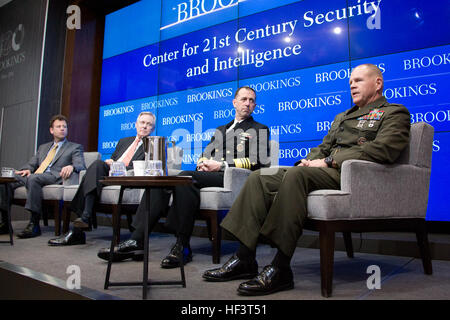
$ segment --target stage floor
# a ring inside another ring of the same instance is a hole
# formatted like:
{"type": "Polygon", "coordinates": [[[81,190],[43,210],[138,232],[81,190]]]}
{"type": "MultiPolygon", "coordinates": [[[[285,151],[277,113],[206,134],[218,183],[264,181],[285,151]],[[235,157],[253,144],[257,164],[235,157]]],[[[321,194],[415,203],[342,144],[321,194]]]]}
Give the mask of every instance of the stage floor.
{"type": "MultiPolygon", "coordinates": [[[[450,261],[433,260],[433,275],[424,275],[421,260],[416,258],[362,253],[355,252],[355,258],[349,259],[343,251],[335,251],[333,296],[329,299],[365,300],[378,299],[450,299],[450,261]],[[381,289],[368,289],[367,280],[372,274],[367,273],[367,268],[372,265],[379,266],[381,273],[381,289]]],[[[109,247],[112,233],[111,228],[102,226],[91,232],[87,232],[87,243],[83,245],[63,247],[49,247],[46,242],[54,236],[54,227],[42,227],[42,236],[31,239],[22,239],[14,238],[14,247],[4,243],[0,244],[0,260],[18,266],[24,267],[64,281],[70,276],[67,272],[69,266],[74,265],[81,267],[81,286],[109,295],[123,299],[138,300],[142,298],[142,287],[112,287],[107,290],[103,289],[107,263],[97,258],[97,251],[103,247],[109,247]]],[[[203,282],[201,275],[205,270],[220,266],[212,264],[210,252],[211,244],[207,238],[193,237],[191,243],[193,254],[193,261],[185,266],[187,287],[183,288],[179,285],[151,286],[148,292],[148,300],[239,300],[256,299],[236,295],[236,289],[242,280],[220,283],[203,282]]],[[[256,298],[259,300],[291,300],[326,299],[321,296],[319,249],[297,248],[291,264],[294,274],[295,285],[294,289],[256,298]]],[[[181,279],[179,269],[161,269],[159,265],[161,260],[169,251],[175,239],[171,234],[155,233],[150,236],[149,279],[157,281],[168,281],[181,279]]],[[[113,264],[111,276],[111,281],[142,281],[143,262],[127,261],[113,264]]],[[[256,254],[260,269],[271,262],[276,250],[267,245],[260,245],[256,254]]],[[[224,240],[222,247],[222,264],[233,254],[237,247],[237,242],[224,240]]],[[[15,232],[20,232],[26,225],[27,221],[13,221],[15,232]]],[[[129,239],[129,230],[122,229],[122,239],[129,239]]],[[[0,236],[0,240],[7,240],[9,236],[0,236]]]]}

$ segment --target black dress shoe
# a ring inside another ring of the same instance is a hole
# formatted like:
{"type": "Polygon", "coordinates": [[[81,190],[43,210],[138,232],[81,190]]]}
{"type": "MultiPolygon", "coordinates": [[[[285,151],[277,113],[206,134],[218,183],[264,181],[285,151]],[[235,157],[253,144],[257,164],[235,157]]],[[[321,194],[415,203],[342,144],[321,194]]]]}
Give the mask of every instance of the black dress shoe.
{"type": "Polygon", "coordinates": [[[29,238],[33,238],[41,235],[41,231],[39,225],[36,225],[31,222],[30,222],[24,230],[17,235],[18,238],[24,239],[29,238]]]}
{"type": "Polygon", "coordinates": [[[75,232],[71,230],[64,235],[58,238],[48,240],[48,245],[53,246],[61,246],[78,245],[85,244],[86,242],[86,237],[84,232],[75,232]]]}
{"type": "Polygon", "coordinates": [[[184,265],[192,261],[192,252],[190,248],[189,247],[185,248],[183,246],[181,243],[177,242],[172,248],[169,254],[162,260],[161,265],[162,268],[175,268],[180,266],[179,257],[182,253],[184,265]]]}
{"type": "MultiPolygon", "coordinates": [[[[119,262],[130,258],[136,261],[140,261],[143,260],[144,252],[142,243],[139,243],[135,240],[129,239],[131,240],[124,241],[120,243],[114,247],[113,256],[113,262],[119,262]]],[[[110,252],[110,248],[102,248],[97,254],[99,258],[104,260],[109,261],[110,252]]]]}
{"type": "Polygon", "coordinates": [[[272,265],[265,266],[261,273],[251,280],[240,284],[239,288],[237,290],[239,294],[248,296],[265,295],[280,291],[291,289],[294,287],[293,277],[292,270],[289,268],[281,269],[277,267],[272,265]]]}
{"type": "Polygon", "coordinates": [[[228,281],[238,279],[250,279],[256,276],[258,272],[258,265],[255,259],[250,262],[247,262],[239,259],[236,255],[233,255],[222,267],[205,271],[203,275],[203,278],[208,281],[213,281],[217,282],[228,281]]]}
{"type": "Polygon", "coordinates": [[[7,223],[2,223],[4,222],[0,223],[0,235],[9,234],[9,227],[7,223]]]}

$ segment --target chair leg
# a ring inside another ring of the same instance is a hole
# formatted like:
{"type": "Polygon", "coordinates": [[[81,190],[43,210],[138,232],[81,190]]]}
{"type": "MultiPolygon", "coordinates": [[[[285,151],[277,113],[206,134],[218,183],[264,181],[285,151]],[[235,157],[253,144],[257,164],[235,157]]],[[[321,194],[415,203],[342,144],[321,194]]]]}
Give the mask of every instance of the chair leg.
{"type": "Polygon", "coordinates": [[[202,216],[206,219],[208,230],[209,238],[212,242],[212,261],[215,265],[220,263],[221,249],[221,237],[222,237],[220,224],[221,220],[219,214],[220,216],[220,211],[212,210],[202,210],[202,216]]]}
{"type": "MultiPolygon", "coordinates": [[[[127,212],[126,215],[128,228],[130,232],[133,232],[134,231],[134,227],[132,225],[132,216],[130,212],[127,212]]],[[[150,232],[152,231],[151,229],[150,232]]]]}
{"type": "Polygon", "coordinates": [[[56,201],[53,206],[54,208],[54,216],[55,232],[55,236],[60,236],[61,232],[61,218],[62,204],[62,200],[60,201],[56,201]]]}
{"type": "Polygon", "coordinates": [[[213,244],[214,248],[213,255],[213,262],[214,264],[218,264],[220,263],[221,255],[221,246],[222,230],[218,223],[213,229],[215,229],[215,236],[213,239],[213,244]]]}
{"type": "Polygon", "coordinates": [[[118,205],[113,205],[112,214],[112,226],[116,231],[116,237],[114,240],[114,244],[117,245],[119,244],[120,240],[120,219],[121,219],[119,210],[118,205]]]}
{"type": "Polygon", "coordinates": [[[69,231],[70,219],[70,215],[71,213],[69,208],[70,206],[70,202],[64,202],[63,206],[62,215],[62,231],[64,234],[68,232],[69,231]]]}
{"type": "Polygon", "coordinates": [[[44,226],[48,226],[48,214],[46,209],[48,208],[45,208],[45,210],[42,210],[42,214],[43,222],[44,226]]]}
{"type": "Polygon", "coordinates": [[[96,211],[94,210],[92,211],[92,215],[91,219],[92,225],[94,229],[97,229],[98,223],[97,225],[97,220],[96,211]]]}
{"type": "Polygon", "coordinates": [[[211,242],[213,240],[212,233],[211,224],[211,220],[207,218],[206,221],[207,225],[208,237],[211,242]]]}
{"type": "Polygon", "coordinates": [[[353,258],[354,256],[354,254],[352,242],[351,232],[343,232],[343,236],[346,250],[348,258],[353,258]]]}
{"type": "Polygon", "coordinates": [[[430,275],[432,274],[432,266],[431,255],[429,246],[428,237],[426,229],[425,222],[421,222],[423,223],[419,223],[419,226],[416,232],[416,236],[422,260],[424,271],[425,274],[430,275]]]}
{"type": "Polygon", "coordinates": [[[334,256],[335,232],[326,227],[326,223],[322,223],[319,230],[320,254],[321,283],[321,290],[322,296],[326,297],[330,297],[332,293],[333,272],[334,256]]]}
{"type": "Polygon", "coordinates": [[[219,225],[218,218],[218,212],[216,211],[212,211],[210,215],[211,240],[212,242],[212,260],[214,264],[219,264],[220,262],[221,248],[221,229],[219,225]]]}

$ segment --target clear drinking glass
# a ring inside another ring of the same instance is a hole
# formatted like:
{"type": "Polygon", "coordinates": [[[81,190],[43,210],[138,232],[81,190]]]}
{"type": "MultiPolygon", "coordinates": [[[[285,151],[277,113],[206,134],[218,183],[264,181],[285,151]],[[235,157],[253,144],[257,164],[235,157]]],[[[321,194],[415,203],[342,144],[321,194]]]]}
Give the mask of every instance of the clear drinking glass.
{"type": "Polygon", "coordinates": [[[113,162],[110,167],[109,176],[126,176],[127,174],[125,164],[122,162],[113,162]]]}
{"type": "Polygon", "coordinates": [[[144,175],[147,176],[163,176],[162,161],[160,160],[147,160],[145,164],[145,168],[144,175]]]}
{"type": "Polygon", "coordinates": [[[3,167],[1,169],[1,177],[14,177],[14,172],[15,170],[13,168],[3,167]]]}

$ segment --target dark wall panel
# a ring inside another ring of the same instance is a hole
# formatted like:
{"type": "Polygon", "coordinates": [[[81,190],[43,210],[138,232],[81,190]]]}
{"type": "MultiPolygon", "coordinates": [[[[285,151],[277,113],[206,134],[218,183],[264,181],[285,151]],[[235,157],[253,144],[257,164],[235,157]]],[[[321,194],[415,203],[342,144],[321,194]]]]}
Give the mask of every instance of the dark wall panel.
{"type": "Polygon", "coordinates": [[[37,116],[39,104],[39,94],[43,38],[47,5],[47,0],[15,0],[0,8],[0,106],[2,110],[2,115],[0,149],[0,165],[19,166],[34,153],[35,149],[37,116]]]}

